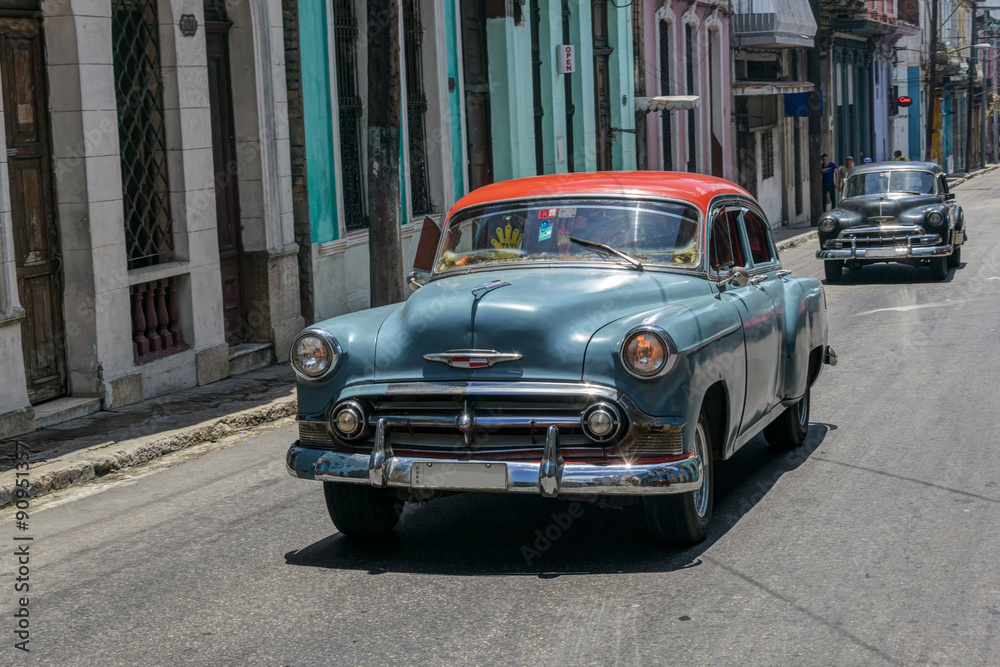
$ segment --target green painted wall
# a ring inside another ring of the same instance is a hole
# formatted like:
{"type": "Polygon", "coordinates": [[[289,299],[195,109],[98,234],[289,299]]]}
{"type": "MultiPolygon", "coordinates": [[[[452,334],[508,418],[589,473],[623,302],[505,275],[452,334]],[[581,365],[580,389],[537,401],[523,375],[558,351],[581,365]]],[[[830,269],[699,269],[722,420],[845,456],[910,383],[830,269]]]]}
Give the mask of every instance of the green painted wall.
{"type": "Polygon", "coordinates": [[[331,105],[330,77],[327,53],[328,36],[325,3],[319,2],[298,2],[303,105],[306,143],[307,179],[312,243],[324,243],[338,238],[337,204],[334,175],[333,120],[331,105]]]}
{"type": "Polygon", "coordinates": [[[462,83],[459,73],[458,53],[459,49],[458,37],[459,33],[456,21],[456,0],[444,0],[444,12],[447,48],[447,74],[450,80],[455,82],[454,89],[448,92],[451,144],[452,174],[453,181],[454,196],[456,200],[466,193],[464,180],[465,166],[463,155],[464,138],[462,134],[462,83]]]}
{"type": "MultiPolygon", "coordinates": [[[[609,2],[609,42],[613,50],[609,57],[611,113],[611,127],[630,129],[635,129],[635,120],[633,92],[635,88],[634,83],[631,13],[628,4],[618,8],[614,3],[609,2]]],[[[615,170],[632,170],[636,167],[635,144],[635,133],[619,132],[612,144],[612,165],[615,170]]]]}
{"type": "Polygon", "coordinates": [[[488,19],[486,28],[490,87],[490,106],[494,181],[500,181],[536,174],[534,151],[535,146],[531,76],[531,50],[530,31],[528,25],[515,26],[511,17],[488,19]]]}
{"type": "Polygon", "coordinates": [[[569,148],[566,142],[566,117],[565,76],[574,76],[558,74],[557,62],[558,56],[557,48],[562,42],[562,21],[560,0],[532,0],[540,3],[539,42],[542,63],[541,78],[542,105],[544,112],[542,119],[543,161],[544,174],[563,173],[568,171],[567,157],[569,148]],[[562,162],[558,161],[557,138],[562,142],[562,162]]]}

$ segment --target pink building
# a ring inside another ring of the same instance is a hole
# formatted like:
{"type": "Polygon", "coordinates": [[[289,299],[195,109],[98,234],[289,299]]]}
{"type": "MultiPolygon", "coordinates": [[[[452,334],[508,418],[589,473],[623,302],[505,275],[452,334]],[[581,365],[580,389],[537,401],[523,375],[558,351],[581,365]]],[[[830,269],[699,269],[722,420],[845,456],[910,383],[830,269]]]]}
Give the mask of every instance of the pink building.
{"type": "Polygon", "coordinates": [[[637,95],[645,88],[645,96],[697,95],[700,99],[698,109],[655,112],[645,115],[645,143],[647,168],[705,173],[733,179],[733,164],[731,115],[732,91],[729,25],[725,2],[718,0],[691,2],[680,0],[636,0],[643,2],[642,63],[637,62],[644,74],[644,81],[637,81],[637,95]]]}

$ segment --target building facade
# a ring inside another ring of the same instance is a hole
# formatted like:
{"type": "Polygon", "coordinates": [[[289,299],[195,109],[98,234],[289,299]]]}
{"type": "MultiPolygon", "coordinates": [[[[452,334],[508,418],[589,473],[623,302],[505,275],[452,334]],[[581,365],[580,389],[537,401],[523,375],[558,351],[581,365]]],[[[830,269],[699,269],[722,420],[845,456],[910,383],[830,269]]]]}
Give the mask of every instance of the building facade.
{"type": "Polygon", "coordinates": [[[0,258],[0,344],[5,362],[0,371],[0,436],[14,435],[95,409],[111,409],[170,392],[220,379],[259,363],[286,357],[291,338],[301,327],[292,207],[281,15],[277,4],[264,0],[230,3],[195,0],[9,0],[0,6],[0,84],[4,123],[0,139],[0,258]]]}

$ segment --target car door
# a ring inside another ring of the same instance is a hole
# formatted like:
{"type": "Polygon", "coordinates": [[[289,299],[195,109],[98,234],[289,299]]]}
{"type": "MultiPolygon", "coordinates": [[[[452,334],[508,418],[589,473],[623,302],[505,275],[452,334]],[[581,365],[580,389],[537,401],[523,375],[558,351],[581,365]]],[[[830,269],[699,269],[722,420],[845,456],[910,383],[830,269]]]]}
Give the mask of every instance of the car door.
{"type": "MultiPolygon", "coordinates": [[[[741,287],[729,282],[720,295],[720,299],[733,303],[742,323],[746,353],[746,371],[747,383],[740,430],[741,434],[747,431],[767,413],[775,392],[776,378],[777,335],[772,298],[760,285],[749,283],[741,287]]],[[[742,208],[735,202],[720,205],[713,211],[709,239],[709,274],[720,281],[732,267],[742,267],[749,271],[753,269],[742,228],[742,208]]]]}
{"type": "Polygon", "coordinates": [[[779,379],[784,377],[783,368],[785,356],[782,352],[784,341],[784,279],[779,274],[781,267],[765,216],[762,212],[744,203],[741,209],[741,227],[746,239],[749,262],[750,285],[767,296],[768,303],[761,315],[769,320],[755,323],[760,334],[769,336],[769,340],[761,349],[762,355],[747,362],[755,364],[755,372],[747,375],[752,379],[756,377],[762,384],[761,391],[766,392],[767,397],[758,418],[762,417],[777,405],[784,393],[779,379]]]}
{"type": "Polygon", "coordinates": [[[955,202],[954,196],[949,197],[949,192],[947,184],[947,180],[944,174],[937,175],[937,193],[942,197],[942,201],[948,206],[948,216],[951,221],[951,228],[956,231],[951,238],[944,238],[945,242],[950,242],[955,245],[961,245],[964,241],[964,229],[960,208],[955,202]],[[962,229],[962,233],[957,233],[958,229],[962,229]]]}

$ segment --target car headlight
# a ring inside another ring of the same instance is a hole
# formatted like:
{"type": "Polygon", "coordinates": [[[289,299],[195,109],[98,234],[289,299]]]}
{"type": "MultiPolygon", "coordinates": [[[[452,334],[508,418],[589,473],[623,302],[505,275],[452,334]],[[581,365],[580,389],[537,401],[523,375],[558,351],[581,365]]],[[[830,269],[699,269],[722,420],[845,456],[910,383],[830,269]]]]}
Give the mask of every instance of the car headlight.
{"type": "Polygon", "coordinates": [[[641,378],[650,378],[666,372],[672,364],[674,353],[669,338],[663,330],[656,327],[645,326],[630,332],[626,337],[622,346],[620,355],[624,366],[631,373],[641,378]]]}
{"type": "Polygon", "coordinates": [[[330,333],[317,329],[310,329],[301,333],[293,342],[290,357],[294,369],[302,378],[315,380],[330,374],[337,366],[342,353],[339,343],[330,333]]]}
{"type": "Polygon", "coordinates": [[[939,211],[933,211],[928,213],[926,217],[926,221],[928,225],[936,227],[941,225],[944,221],[944,217],[939,211]]]}
{"type": "Polygon", "coordinates": [[[836,229],[837,223],[835,219],[830,217],[825,217],[820,220],[818,227],[822,231],[828,233],[833,231],[836,229]]]}

